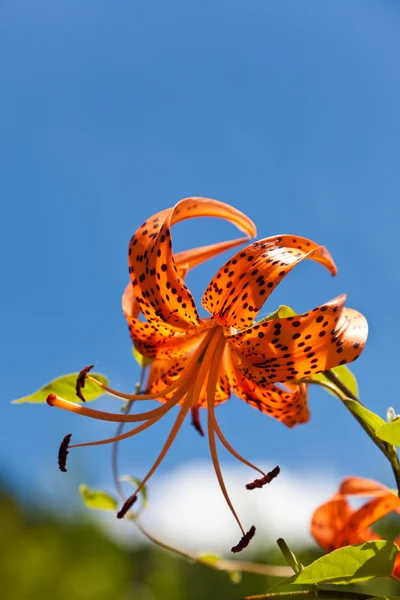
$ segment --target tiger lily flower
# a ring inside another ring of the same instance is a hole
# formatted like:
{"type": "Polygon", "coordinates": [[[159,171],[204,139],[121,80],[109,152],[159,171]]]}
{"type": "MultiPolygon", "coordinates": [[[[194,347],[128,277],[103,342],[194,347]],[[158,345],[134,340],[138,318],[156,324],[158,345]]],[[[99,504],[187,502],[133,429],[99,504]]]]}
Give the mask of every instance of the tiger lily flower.
{"type": "MultiPolygon", "coordinates": [[[[382,484],[373,480],[360,477],[350,477],[343,480],[338,490],[329,501],[318,508],[312,516],[311,533],[319,545],[326,551],[331,551],[349,545],[353,545],[374,540],[382,540],[382,538],[369,527],[391,512],[400,513],[400,499],[398,495],[382,484]],[[347,501],[347,496],[367,497],[373,498],[357,509],[353,509],[347,501]]],[[[393,575],[400,580],[400,553],[396,559],[393,575]]],[[[400,534],[394,542],[400,545],[400,534]]]]}
{"type": "MultiPolygon", "coordinates": [[[[184,251],[174,254],[174,260],[177,271],[180,277],[184,278],[191,269],[223,252],[242,244],[248,240],[249,236],[246,237],[184,251]]],[[[130,281],[124,291],[122,298],[122,309],[132,333],[132,340],[135,348],[139,351],[135,344],[135,326],[137,323],[137,319],[141,313],[140,306],[136,298],[130,281]]],[[[165,363],[161,360],[152,359],[150,365],[150,372],[146,389],[152,388],[152,383],[165,368],[165,363]]],[[[204,432],[201,426],[199,416],[199,406],[192,405],[191,409],[192,417],[192,423],[200,434],[204,437],[204,432]]],[[[255,225],[253,235],[256,235],[255,225]]]]}
{"type": "Polygon", "coordinates": [[[266,238],[251,244],[231,258],[217,273],[203,295],[202,305],[212,316],[200,318],[193,298],[183,279],[184,271],[206,258],[193,251],[186,263],[181,259],[177,265],[172,249],[170,226],[185,219],[202,216],[216,216],[229,220],[249,236],[255,235],[255,226],[244,214],[221,202],[202,198],[188,198],[148,219],[135,233],[129,244],[129,270],[132,288],[124,294],[123,305],[134,345],[142,354],[154,360],[145,394],[124,394],[99,383],[111,395],[130,400],[158,399],[164,403],[161,407],[135,415],[117,414],[98,411],[66,401],[53,395],[48,400],[49,404],[86,416],[116,422],[143,423],[132,430],[114,438],[74,446],[93,445],[125,439],[151,426],[175,406],[181,405],[176,421],[159,456],[139,487],[120,511],[119,516],[123,516],[167,453],[189,411],[205,406],[208,410],[207,427],[211,456],[221,490],[242,532],[243,538],[232,550],[237,551],[246,546],[255,528],[246,534],[235,511],[225,486],[217,454],[216,438],[240,461],[259,472],[262,476],[252,489],[270,481],[272,477],[242,457],[227,441],[216,420],[215,407],[229,398],[231,391],[251,405],[291,427],[309,420],[306,385],[297,381],[319,372],[354,360],[359,357],[367,338],[367,322],[359,312],[344,307],[345,295],[340,296],[301,315],[255,323],[254,319],[273,290],[295,265],[307,258],[322,264],[335,276],[336,268],[332,258],[325,248],[299,236],[283,235],[266,238]],[[145,320],[138,319],[140,311],[145,320]]]}

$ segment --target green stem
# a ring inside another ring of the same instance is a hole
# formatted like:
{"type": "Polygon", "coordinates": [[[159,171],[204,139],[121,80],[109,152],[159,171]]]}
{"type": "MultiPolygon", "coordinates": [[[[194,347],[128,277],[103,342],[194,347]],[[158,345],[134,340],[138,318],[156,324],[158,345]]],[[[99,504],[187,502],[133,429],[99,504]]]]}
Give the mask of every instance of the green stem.
{"type": "Polygon", "coordinates": [[[307,380],[308,383],[316,384],[326,388],[338,397],[374,443],[384,455],[390,463],[394,475],[399,497],[400,495],[400,464],[398,454],[395,447],[381,440],[375,434],[373,430],[364,423],[364,421],[351,411],[345,401],[352,400],[363,406],[359,398],[355,395],[349,389],[332,370],[323,371],[323,373],[330,383],[322,381],[307,380]]]}

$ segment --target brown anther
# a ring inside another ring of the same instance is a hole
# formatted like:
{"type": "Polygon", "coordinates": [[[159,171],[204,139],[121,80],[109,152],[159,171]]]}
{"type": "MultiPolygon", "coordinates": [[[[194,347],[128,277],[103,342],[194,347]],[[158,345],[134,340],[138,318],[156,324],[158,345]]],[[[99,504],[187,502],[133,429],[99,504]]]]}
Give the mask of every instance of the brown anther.
{"type": "Polygon", "coordinates": [[[71,434],[67,434],[62,441],[59,448],[58,457],[58,462],[59,468],[61,472],[67,472],[66,464],[68,452],[68,450],[71,438],[71,434]]]}
{"type": "Polygon", "coordinates": [[[120,519],[124,518],[126,514],[136,501],[137,499],[137,495],[132,495],[132,496],[128,498],[120,510],[117,514],[117,518],[120,519]]]}
{"type": "Polygon", "coordinates": [[[86,401],[82,393],[82,390],[85,386],[86,381],[86,377],[89,371],[93,368],[94,368],[94,365],[90,365],[81,370],[77,378],[76,385],[76,394],[79,399],[83,401],[81,402],[86,402],[86,401]]]}
{"type": "Polygon", "coordinates": [[[192,406],[191,408],[192,422],[193,423],[191,423],[201,436],[204,437],[205,434],[203,429],[201,425],[199,413],[199,407],[197,406],[192,406]]]}
{"type": "Polygon", "coordinates": [[[277,477],[280,472],[280,467],[276,466],[273,470],[267,473],[264,477],[257,479],[256,479],[252,482],[246,485],[246,489],[251,490],[258,488],[262,488],[265,485],[269,483],[275,478],[277,477]]]}
{"type": "Polygon", "coordinates": [[[256,530],[255,526],[251,526],[250,530],[243,536],[237,545],[231,548],[232,553],[236,553],[240,552],[248,546],[252,538],[254,537],[256,530]]]}

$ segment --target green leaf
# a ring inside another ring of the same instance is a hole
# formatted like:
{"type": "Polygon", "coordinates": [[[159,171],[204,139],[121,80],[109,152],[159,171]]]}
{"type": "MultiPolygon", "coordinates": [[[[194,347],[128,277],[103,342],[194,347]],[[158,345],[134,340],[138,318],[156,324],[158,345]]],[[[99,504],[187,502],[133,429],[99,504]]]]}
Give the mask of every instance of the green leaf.
{"type": "Polygon", "coordinates": [[[386,425],[385,421],[382,418],[366,408],[358,402],[353,400],[345,400],[344,402],[349,409],[355,416],[359,420],[363,422],[374,434],[384,425],[386,425]]]}
{"type": "Polygon", "coordinates": [[[263,322],[285,318],[298,315],[297,314],[293,309],[292,309],[288,306],[284,305],[280,305],[278,309],[265,317],[264,316],[261,320],[257,321],[258,324],[263,322]]]}
{"type": "MultiPolygon", "coordinates": [[[[354,375],[346,365],[340,365],[336,367],[331,369],[344,385],[358,398],[358,386],[356,377],[354,375]]],[[[312,381],[320,381],[329,382],[331,386],[335,386],[335,384],[325,376],[323,372],[311,376],[312,381]]],[[[334,396],[334,392],[329,392],[332,393],[334,396]]]]}
{"type": "Polygon", "coordinates": [[[348,546],[334,551],[316,560],[290,579],[291,583],[306,584],[320,583],[331,584],[345,584],[356,583],[382,577],[390,577],[394,566],[395,559],[400,549],[393,542],[383,541],[372,541],[354,546],[348,546]]]}
{"type": "MultiPolygon", "coordinates": [[[[12,401],[13,404],[30,403],[45,403],[48,395],[52,393],[72,402],[81,402],[76,395],[76,383],[79,373],[73,373],[55,379],[43,387],[32,394],[12,401]]],[[[83,390],[83,395],[87,401],[94,400],[104,394],[104,390],[89,380],[86,380],[83,390]]],[[[91,373],[91,375],[104,385],[108,385],[108,380],[104,375],[97,373],[91,373]]]]}
{"type": "Polygon", "coordinates": [[[400,446],[400,420],[398,419],[389,423],[384,423],[380,427],[376,429],[376,433],[377,437],[393,445],[400,446]]]}
{"type": "Polygon", "coordinates": [[[133,346],[132,351],[133,356],[138,364],[143,368],[145,368],[150,365],[153,361],[153,359],[147,357],[142,354],[133,346]]]}
{"type": "Polygon", "coordinates": [[[115,511],[117,509],[118,503],[116,499],[113,496],[102,490],[94,490],[89,488],[84,484],[79,485],[79,491],[82,498],[84,502],[88,507],[92,509],[109,510],[115,511]]]}

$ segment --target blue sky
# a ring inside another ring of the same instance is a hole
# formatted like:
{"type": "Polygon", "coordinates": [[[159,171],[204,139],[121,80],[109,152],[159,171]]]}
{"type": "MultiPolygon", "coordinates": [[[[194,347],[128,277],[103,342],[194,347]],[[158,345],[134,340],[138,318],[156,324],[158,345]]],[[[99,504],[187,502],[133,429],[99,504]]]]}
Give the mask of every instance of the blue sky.
{"type": "MultiPolygon", "coordinates": [[[[6,475],[22,490],[52,489],[84,475],[92,485],[109,479],[109,448],[83,450],[72,456],[70,474],[62,477],[55,466],[58,443],[71,430],[77,442],[107,436],[111,427],[43,406],[8,404],[54,378],[92,363],[122,389],[130,390],[138,377],[119,300],[128,278],[127,245],[132,234],[145,218],[188,195],[204,195],[231,203],[256,221],[259,237],[284,233],[303,235],[329,247],[340,271],[334,279],[317,264],[301,264],[279,287],[264,308],[267,313],[283,302],[302,312],[346,291],[349,305],[362,311],[370,322],[370,338],[364,354],[354,366],[363,402],[383,416],[390,404],[400,412],[397,389],[399,322],[396,315],[400,279],[395,249],[398,238],[400,178],[400,81],[397,70],[400,47],[400,10],[397,2],[364,0],[321,2],[316,0],[167,2],[62,2],[3,0],[0,5],[0,141],[2,221],[0,242],[3,280],[1,323],[3,376],[0,463],[6,475]]],[[[234,398],[219,409],[220,424],[235,447],[250,458],[285,465],[293,471],[328,472],[338,478],[351,473],[379,478],[392,485],[389,467],[336,400],[315,388],[310,393],[312,421],[291,431],[234,398]]],[[[124,470],[141,476],[154,460],[172,421],[168,418],[153,430],[128,442],[122,452],[124,470]]],[[[217,220],[182,224],[175,227],[174,248],[180,249],[236,236],[234,228],[217,220]]],[[[207,459],[207,445],[187,423],[161,470],[161,474],[185,461],[207,459]]],[[[190,274],[189,284],[197,300],[222,261],[221,257],[190,274]]],[[[224,463],[234,460],[221,452],[224,463]]]]}

